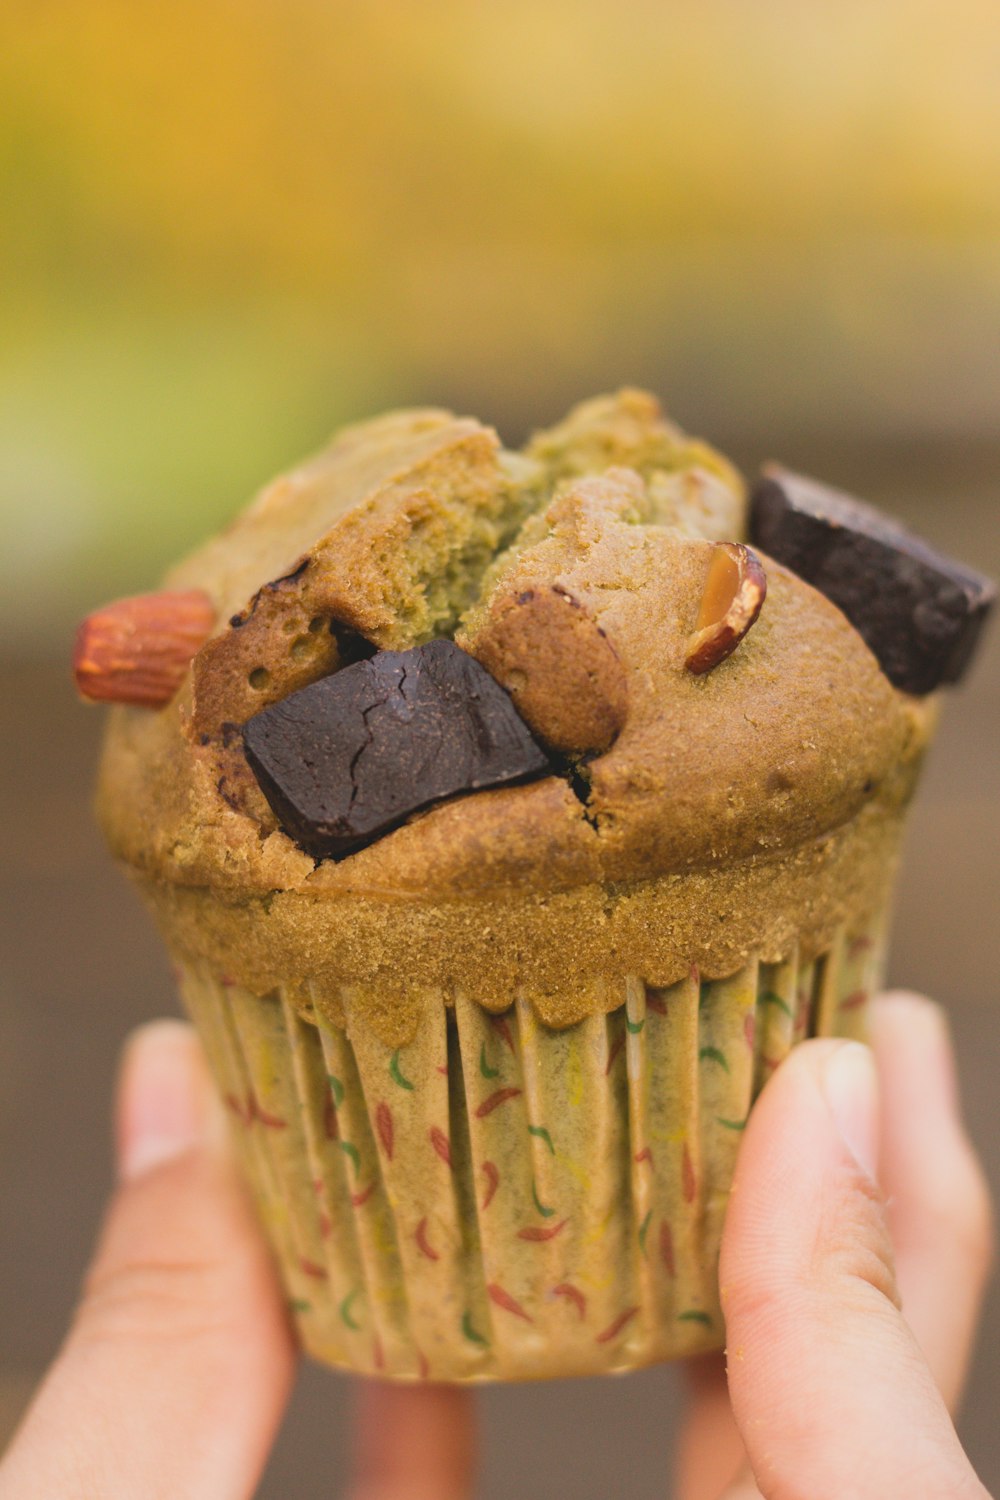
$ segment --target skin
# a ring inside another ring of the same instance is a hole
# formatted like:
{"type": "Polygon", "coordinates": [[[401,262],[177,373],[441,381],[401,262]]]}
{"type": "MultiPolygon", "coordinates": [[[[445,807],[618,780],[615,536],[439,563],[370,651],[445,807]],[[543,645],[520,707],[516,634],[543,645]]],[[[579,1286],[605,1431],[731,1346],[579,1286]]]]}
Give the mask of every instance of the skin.
{"type": "MultiPolygon", "coordinates": [[[[956,1438],[951,1418],[964,1382],[992,1252],[991,1212],[982,1174],[960,1121],[951,1048],[942,1012],[924,998],[896,994],[876,1002],[873,1055],[857,1043],[814,1041],[800,1046],[770,1080],[745,1133],[723,1245],[721,1275],[728,1334],[729,1381],[720,1358],[690,1366],[691,1403],[670,1492],[685,1500],[842,1500],[904,1495],[925,1500],[988,1500],[956,1438]]],[[[181,1022],[157,1022],[139,1031],[125,1048],[117,1118],[119,1181],[71,1331],[0,1467],[4,1500],[59,1494],[67,1500],[245,1499],[255,1490],[290,1392],[295,1355],[278,1288],[227,1151],[224,1130],[196,1040],[181,1022]]],[[[449,1387],[409,1388],[359,1382],[352,1500],[469,1500],[475,1478],[472,1395],[449,1387]]]]}

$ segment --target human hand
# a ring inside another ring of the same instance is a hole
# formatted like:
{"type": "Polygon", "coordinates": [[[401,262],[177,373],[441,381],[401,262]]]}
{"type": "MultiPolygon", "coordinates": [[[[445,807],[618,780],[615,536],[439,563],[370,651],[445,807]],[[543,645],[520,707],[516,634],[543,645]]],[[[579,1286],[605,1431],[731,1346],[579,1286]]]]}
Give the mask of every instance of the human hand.
{"type": "MultiPolygon", "coordinates": [[[[242,1500],[254,1494],[290,1392],[295,1351],[280,1288],[230,1157],[225,1124],[192,1031],[180,1022],[157,1022],[138,1031],[125,1049],[117,1114],[118,1185],[72,1328],[0,1466],[2,1500],[160,1500],[242,1500]]],[[[441,1387],[410,1388],[363,1382],[352,1500],[462,1500],[471,1492],[472,1428],[468,1393],[441,1387]]]]}
{"type": "Polygon", "coordinates": [[[819,1500],[989,1500],[958,1441],[951,1419],[965,1379],[991,1256],[991,1213],[982,1173],[959,1119],[952,1053],[943,1013],[923,998],[897,993],[875,1002],[872,1055],[856,1043],[812,1041],[795,1050],[774,1076],[752,1113],[741,1149],[722,1247],[721,1281],[727,1329],[728,1388],[721,1358],[696,1362],[692,1375],[693,1399],[679,1452],[678,1500],[750,1500],[755,1497],[819,1500]]]}

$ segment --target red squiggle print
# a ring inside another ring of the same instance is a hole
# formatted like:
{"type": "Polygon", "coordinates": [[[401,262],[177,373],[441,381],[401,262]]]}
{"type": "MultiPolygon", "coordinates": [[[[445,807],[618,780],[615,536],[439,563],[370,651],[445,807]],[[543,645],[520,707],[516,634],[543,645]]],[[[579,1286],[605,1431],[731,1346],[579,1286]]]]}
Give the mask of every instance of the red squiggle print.
{"type": "Polygon", "coordinates": [[[641,1164],[646,1161],[653,1167],[653,1158],[651,1150],[648,1146],[635,1154],[634,1158],[635,1164],[641,1164]]]}
{"type": "Polygon", "coordinates": [[[429,1244],[426,1237],[427,1229],[427,1220],[425,1216],[419,1223],[414,1235],[415,1241],[419,1249],[424,1256],[433,1261],[439,1261],[440,1255],[429,1244]]]}
{"type": "Polygon", "coordinates": [[[633,1306],[624,1311],[600,1334],[596,1338],[596,1343],[606,1343],[613,1339],[631,1320],[639,1311],[639,1306],[633,1306]]]}
{"type": "Polygon", "coordinates": [[[234,1094],[228,1092],[225,1096],[225,1104],[230,1111],[236,1115],[244,1125],[248,1126],[252,1123],[254,1116],[253,1108],[249,1103],[245,1106],[234,1094]]]}
{"type": "Polygon", "coordinates": [[[676,1276],[676,1268],[672,1232],[668,1222],[663,1220],[660,1227],[659,1244],[661,1259],[667,1272],[672,1278],[676,1276]]]}
{"type": "Polygon", "coordinates": [[[240,1119],[243,1124],[248,1126],[256,1120],[268,1128],[282,1129],[286,1127],[286,1121],[263,1110],[251,1089],[249,1090],[244,1104],[232,1093],[225,1095],[225,1104],[240,1119]]]}
{"type": "Polygon", "coordinates": [[[529,1226],[517,1231],[517,1238],[531,1242],[545,1242],[553,1239],[559,1234],[569,1221],[567,1218],[552,1227],[537,1226],[529,1226]]]}
{"type": "Polygon", "coordinates": [[[327,1097],[324,1108],[323,1126],[325,1139],[332,1141],[336,1141],[340,1139],[338,1112],[331,1092],[327,1097]]]}
{"type": "Polygon", "coordinates": [[[609,1053],[605,1072],[605,1076],[609,1076],[611,1070],[625,1044],[625,1037],[623,1033],[614,1043],[609,1053]]]}
{"type": "Polygon", "coordinates": [[[429,1137],[432,1147],[439,1157],[450,1169],[452,1165],[449,1139],[439,1127],[434,1126],[430,1128],[429,1137]]]}
{"type": "Polygon", "coordinates": [[[683,1149],[682,1168],[682,1183],[683,1195],[686,1202],[690,1203],[694,1201],[697,1190],[697,1182],[688,1146],[686,1142],[683,1149]]]}
{"type": "Polygon", "coordinates": [[[374,1179],[365,1190],[351,1194],[351,1203],[353,1207],[358,1208],[364,1205],[371,1196],[375,1189],[376,1184],[374,1179]]]}
{"type": "Polygon", "coordinates": [[[392,1114],[388,1105],[383,1101],[378,1104],[376,1111],[376,1127],[379,1139],[385,1154],[389,1161],[393,1159],[394,1141],[394,1127],[392,1114]]]}
{"type": "Polygon", "coordinates": [[[842,1011],[846,1011],[858,1009],[865,1005],[869,998],[869,993],[865,990],[860,990],[854,992],[840,1003],[839,1008],[842,1011]]]}
{"type": "Polygon", "coordinates": [[[494,1283],[487,1286],[487,1293],[496,1306],[531,1324],[534,1321],[521,1305],[498,1284],[494,1283]]]}
{"type": "Polygon", "coordinates": [[[581,1321],[585,1320],[587,1300],[583,1293],[569,1283],[563,1283],[553,1287],[553,1294],[567,1299],[577,1308],[581,1321]]]}
{"type": "Polygon", "coordinates": [[[508,1087],[497,1090],[483,1101],[476,1110],[476,1117],[481,1119],[492,1113],[498,1107],[509,1100],[521,1095],[522,1089],[512,1087],[508,1087]]]}
{"type": "Polygon", "coordinates": [[[515,1054],[515,1047],[508,1021],[502,1016],[491,1016],[490,1020],[493,1027],[503,1040],[512,1054],[515,1054]]]}
{"type": "Polygon", "coordinates": [[[500,1181],[500,1175],[497,1167],[491,1160],[483,1163],[482,1170],[487,1180],[487,1189],[481,1205],[481,1211],[485,1211],[491,1203],[500,1181]]]}
{"type": "Polygon", "coordinates": [[[285,1129],[288,1122],[277,1116],[266,1112],[255,1098],[250,1096],[256,1119],[267,1128],[278,1129],[285,1129]]]}
{"type": "Polygon", "coordinates": [[[325,1268],[301,1256],[299,1260],[299,1265],[302,1272],[313,1279],[322,1280],[328,1280],[328,1274],[325,1268]]]}

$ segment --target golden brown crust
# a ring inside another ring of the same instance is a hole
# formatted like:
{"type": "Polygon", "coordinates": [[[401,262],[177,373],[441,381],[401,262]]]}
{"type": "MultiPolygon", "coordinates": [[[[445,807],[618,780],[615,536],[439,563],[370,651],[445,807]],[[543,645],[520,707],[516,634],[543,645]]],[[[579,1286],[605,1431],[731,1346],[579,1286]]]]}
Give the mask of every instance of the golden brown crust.
{"type": "Polygon", "coordinates": [[[631,392],[596,402],[529,446],[527,460],[501,453],[487,429],[437,413],[401,413],[347,433],[313,464],[271,487],[237,526],[171,575],[172,585],[205,587],[225,610],[251,614],[209,642],[179,698],[161,713],[114,709],[101,770],[99,812],[113,850],[135,870],[173,943],[201,962],[221,954],[249,987],[309,980],[332,1016],[337,983],[366,987],[378,1012],[411,1015],[414,994],[449,980],[489,1004],[509,1003],[512,985],[532,992],[543,1014],[559,1023],[604,1001],[625,972],[670,984],[694,961],[712,975],[739,968],[756,940],[763,957],[780,960],[797,940],[805,952],[883,900],[900,819],[929,733],[931,709],[893,690],[859,635],[829,601],[765,556],[768,592],[758,620],[729,658],[699,678],[684,667],[713,548],[741,514],[742,489],[724,461],[668,426],[650,398],[631,392]],[[340,862],[315,863],[278,829],[248,770],[230,713],[247,714],[248,649],[270,674],[252,708],[338,664],[336,639],[322,631],[313,657],[288,652],[319,612],[389,647],[427,638],[471,602],[470,583],[534,500],[552,497],[491,571],[488,596],[467,610],[457,640],[506,681],[530,722],[561,751],[589,751],[573,784],[564,776],[449,800],[340,862]]]}
{"type": "Polygon", "coordinates": [[[477,521],[494,545],[500,534],[491,526],[505,487],[496,434],[474,421],[431,410],[398,413],[344,433],[312,461],[266,488],[236,523],[169,574],[172,587],[203,587],[218,605],[221,630],[194,659],[190,733],[217,737],[224,723],[241,724],[255,712],[342,664],[335,625],[359,633],[382,648],[401,648],[435,632],[422,570],[429,540],[438,544],[431,554],[460,552],[477,521]]]}

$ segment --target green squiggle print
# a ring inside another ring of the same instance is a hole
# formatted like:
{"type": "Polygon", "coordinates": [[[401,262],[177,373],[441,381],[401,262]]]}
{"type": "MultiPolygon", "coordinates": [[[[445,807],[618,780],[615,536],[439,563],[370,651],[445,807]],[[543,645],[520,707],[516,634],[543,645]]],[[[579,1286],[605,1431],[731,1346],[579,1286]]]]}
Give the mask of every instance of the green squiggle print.
{"type": "Polygon", "coordinates": [[[775,1005],[790,1019],[794,1019],[790,1007],[779,995],[772,991],[766,991],[758,997],[758,1006],[769,1005],[775,1005]]]}
{"type": "Polygon", "coordinates": [[[542,1127],[529,1125],[527,1128],[530,1135],[537,1137],[545,1141],[552,1155],[556,1156],[556,1151],[549,1132],[545,1127],[542,1127]]]}
{"type": "Polygon", "coordinates": [[[481,1076],[486,1079],[494,1079],[498,1077],[501,1069],[489,1067],[486,1061],[485,1048],[485,1041],[481,1047],[479,1064],[481,1076]]]}
{"type": "Polygon", "coordinates": [[[651,1208],[647,1213],[640,1227],[638,1235],[638,1240],[641,1253],[645,1256],[646,1250],[645,1243],[653,1212],[651,1208]]]}
{"type": "Polygon", "coordinates": [[[730,1071],[727,1059],[721,1050],[712,1046],[705,1046],[700,1049],[699,1056],[699,1060],[710,1060],[715,1062],[722,1066],[727,1073],[730,1071]]]}
{"type": "Polygon", "coordinates": [[[338,1078],[331,1074],[327,1074],[328,1080],[333,1096],[335,1104],[339,1107],[343,1101],[345,1094],[344,1085],[338,1078]]]}
{"type": "Polygon", "coordinates": [[[470,1313],[467,1310],[463,1315],[461,1325],[463,1334],[469,1341],[481,1347],[488,1348],[489,1346],[488,1340],[476,1331],[472,1326],[470,1313]]]}
{"type": "Polygon", "coordinates": [[[678,1316],[678,1321],[699,1323],[707,1327],[713,1327],[713,1321],[710,1315],[702,1310],[691,1309],[683,1312],[678,1316]]]}
{"type": "Polygon", "coordinates": [[[400,1087],[410,1091],[414,1091],[415,1085],[402,1074],[399,1064],[399,1048],[392,1055],[389,1066],[390,1075],[395,1083],[400,1087]]]}
{"type": "Polygon", "coordinates": [[[354,1318],[351,1312],[351,1305],[359,1293],[355,1289],[342,1301],[339,1307],[340,1316],[345,1325],[354,1331],[360,1331],[361,1326],[354,1318]]]}
{"type": "Polygon", "coordinates": [[[555,1208],[542,1205],[539,1199],[536,1186],[533,1180],[532,1185],[532,1193],[535,1206],[539,1213],[544,1217],[552,1217],[556,1212],[555,1208]]]}
{"type": "Polygon", "coordinates": [[[360,1154],[358,1150],[352,1143],[345,1141],[340,1141],[339,1144],[341,1149],[351,1160],[356,1172],[360,1171],[360,1154]]]}
{"type": "Polygon", "coordinates": [[[747,1119],[736,1121],[729,1120],[722,1117],[716,1117],[717,1123],[728,1130],[737,1131],[741,1131],[745,1129],[747,1123],[747,1119]]]}
{"type": "Polygon", "coordinates": [[[634,1034],[638,1034],[643,1030],[645,1023],[645,1016],[640,1021],[636,1022],[631,1021],[626,1014],[626,1026],[629,1033],[634,1034]]]}

